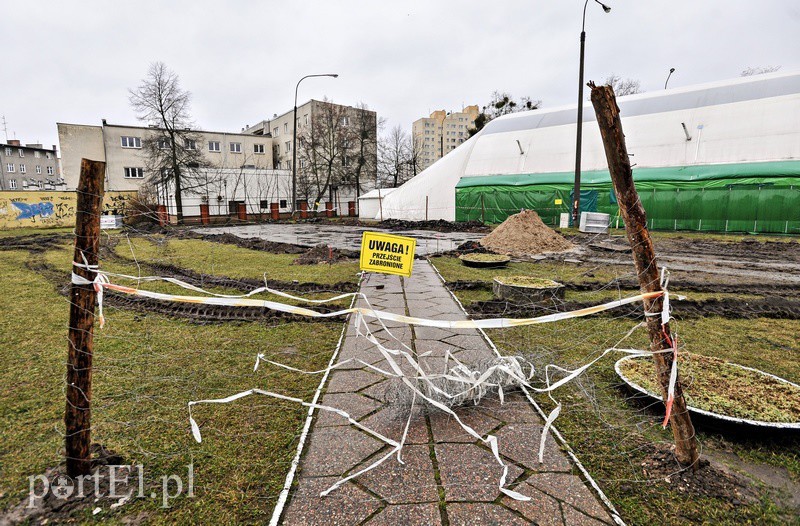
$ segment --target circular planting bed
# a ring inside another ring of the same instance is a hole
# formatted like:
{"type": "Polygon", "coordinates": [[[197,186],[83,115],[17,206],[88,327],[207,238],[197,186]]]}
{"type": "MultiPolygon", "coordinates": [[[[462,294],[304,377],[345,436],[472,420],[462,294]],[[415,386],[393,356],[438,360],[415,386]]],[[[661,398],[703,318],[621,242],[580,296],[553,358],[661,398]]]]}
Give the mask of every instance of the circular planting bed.
{"type": "MultiPolygon", "coordinates": [[[[681,376],[685,386],[684,394],[690,411],[724,421],[757,426],[787,429],[800,429],[800,385],[759,370],[727,362],[720,359],[684,352],[681,364],[681,376]]],[[[656,381],[652,359],[648,356],[626,356],[616,362],[615,371],[633,389],[662,401],[656,381]]]]}
{"type": "Polygon", "coordinates": [[[511,259],[510,256],[504,255],[481,253],[474,253],[458,256],[464,266],[479,268],[496,268],[505,267],[511,259]]]}
{"type": "Polygon", "coordinates": [[[501,299],[522,304],[527,303],[540,302],[556,298],[563,299],[565,291],[565,285],[552,280],[527,276],[503,276],[493,278],[493,292],[495,296],[501,299]]]}

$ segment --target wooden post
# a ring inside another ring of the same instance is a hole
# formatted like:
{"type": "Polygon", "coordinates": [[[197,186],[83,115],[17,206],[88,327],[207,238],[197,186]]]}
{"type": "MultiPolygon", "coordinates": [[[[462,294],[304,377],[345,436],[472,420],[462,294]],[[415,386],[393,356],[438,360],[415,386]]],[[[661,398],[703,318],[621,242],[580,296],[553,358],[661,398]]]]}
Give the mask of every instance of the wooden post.
{"type": "MultiPolygon", "coordinates": [[[[646,214],[636,191],[618,108],[613,90],[610,86],[596,86],[590,81],[591,97],[604,146],[610,173],[631,248],[642,292],[656,292],[662,290],[652,241],[647,228],[646,214]]],[[[682,465],[697,467],[698,455],[694,429],[683,394],[679,375],[675,387],[674,400],[670,420],[676,447],[675,456],[682,465]]],[[[673,358],[672,353],[656,353],[662,350],[671,348],[669,324],[662,326],[660,315],[645,317],[656,370],[664,401],[666,401],[673,358]]],[[[661,313],[664,299],[660,296],[643,302],[647,313],[661,313]]]]}
{"type": "Polygon", "coordinates": [[[482,193],[480,194],[481,200],[481,222],[485,224],[485,213],[484,194],[482,193]]]}
{"type": "MultiPolygon", "coordinates": [[[[93,285],[80,285],[72,283],[70,296],[69,341],[66,381],[65,442],[67,473],[70,477],[89,474],[91,465],[90,445],[91,441],[91,392],[94,314],[96,295],[93,285]]],[[[84,264],[84,256],[88,265],[97,265],[100,234],[100,217],[103,199],[105,166],[104,162],[82,159],[77,193],[76,234],[73,261],[84,264]]],[[[92,282],[96,275],[95,271],[80,267],[73,267],[73,273],[92,282]]]]}
{"type": "Polygon", "coordinates": [[[426,195],[425,208],[425,221],[428,221],[429,200],[429,196],[426,195]]]}
{"type": "Polygon", "coordinates": [[[380,220],[382,223],[383,219],[382,200],[381,194],[381,190],[379,187],[378,192],[379,208],[380,220]]]}

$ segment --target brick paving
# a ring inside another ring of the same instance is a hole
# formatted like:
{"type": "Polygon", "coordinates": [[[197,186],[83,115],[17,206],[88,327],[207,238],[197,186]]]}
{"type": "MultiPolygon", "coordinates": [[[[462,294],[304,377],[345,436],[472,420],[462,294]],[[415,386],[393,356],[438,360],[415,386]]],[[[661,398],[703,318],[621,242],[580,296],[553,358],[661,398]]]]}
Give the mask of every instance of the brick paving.
{"type": "MultiPolygon", "coordinates": [[[[456,409],[461,419],[482,435],[490,432],[498,437],[500,452],[509,467],[508,481],[511,488],[533,498],[528,502],[516,501],[500,493],[498,483],[502,470],[487,447],[469,435],[446,413],[417,406],[402,453],[403,466],[394,457],[322,498],[319,494],[339,479],[364,467],[386,454],[392,448],[350,425],[340,416],[324,412],[316,416],[281,524],[289,525],[488,525],[493,524],[590,525],[615,524],[609,512],[580,476],[578,471],[552,438],[548,440],[542,465],[538,461],[538,449],[542,419],[521,394],[511,394],[501,406],[497,399],[485,399],[480,405],[456,409]]],[[[357,421],[399,442],[408,416],[408,404],[397,403],[398,383],[352,363],[346,369],[335,371],[330,377],[321,403],[348,411],[357,421]]],[[[427,261],[417,261],[411,279],[375,274],[367,275],[361,287],[375,308],[415,316],[445,319],[464,319],[464,314],[427,261]]],[[[466,364],[490,358],[495,354],[476,330],[448,330],[392,325],[388,329],[418,354],[431,352],[419,360],[427,369],[441,372],[446,349],[466,364]]],[[[380,367],[384,359],[365,338],[356,336],[352,318],[342,345],[339,361],[355,357],[380,367]]],[[[377,339],[393,349],[399,346],[373,319],[369,324],[377,339]]]]}

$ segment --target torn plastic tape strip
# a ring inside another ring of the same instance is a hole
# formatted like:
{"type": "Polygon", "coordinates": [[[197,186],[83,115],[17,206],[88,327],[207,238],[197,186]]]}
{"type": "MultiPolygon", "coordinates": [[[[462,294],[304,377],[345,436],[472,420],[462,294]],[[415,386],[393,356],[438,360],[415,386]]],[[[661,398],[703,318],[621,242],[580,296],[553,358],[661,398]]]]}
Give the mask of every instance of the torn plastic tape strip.
{"type": "Polygon", "coordinates": [[[149,291],[108,283],[104,287],[123,293],[165,301],[237,307],[257,307],[314,318],[331,318],[356,313],[385,321],[394,321],[419,326],[448,329],[480,329],[503,328],[545,323],[587,316],[632,303],[661,296],[663,291],[646,293],[574,311],[546,315],[533,318],[500,318],[476,320],[436,320],[414,317],[359,307],[344,309],[328,313],[322,313],[302,307],[293,306],[274,301],[245,298],[204,297],[167,294],[149,291]]]}

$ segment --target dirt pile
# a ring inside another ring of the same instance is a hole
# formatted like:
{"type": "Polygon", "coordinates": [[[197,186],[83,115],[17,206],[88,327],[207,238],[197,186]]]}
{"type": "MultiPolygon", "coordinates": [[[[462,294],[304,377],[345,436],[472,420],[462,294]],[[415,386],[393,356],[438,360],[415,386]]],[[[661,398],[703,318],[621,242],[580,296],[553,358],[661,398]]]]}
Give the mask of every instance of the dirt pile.
{"type": "Polygon", "coordinates": [[[353,255],[351,251],[344,251],[330,247],[324,244],[320,244],[303,252],[294,262],[294,264],[301,265],[311,265],[323,263],[334,263],[353,259],[353,255]]]}
{"type": "Polygon", "coordinates": [[[527,210],[511,216],[487,236],[480,240],[481,245],[497,253],[506,254],[519,257],[547,252],[560,252],[574,248],[574,245],[543,223],[536,212],[531,210],[527,210]]]}

